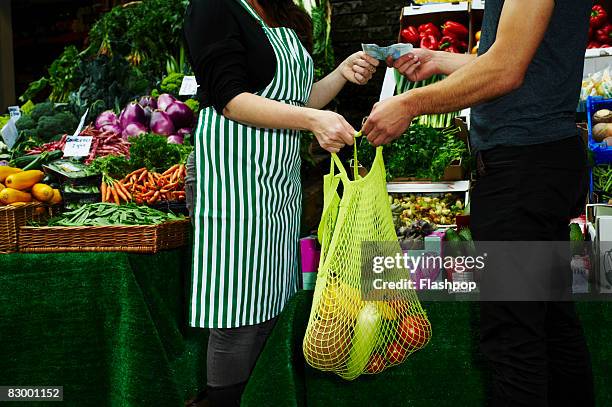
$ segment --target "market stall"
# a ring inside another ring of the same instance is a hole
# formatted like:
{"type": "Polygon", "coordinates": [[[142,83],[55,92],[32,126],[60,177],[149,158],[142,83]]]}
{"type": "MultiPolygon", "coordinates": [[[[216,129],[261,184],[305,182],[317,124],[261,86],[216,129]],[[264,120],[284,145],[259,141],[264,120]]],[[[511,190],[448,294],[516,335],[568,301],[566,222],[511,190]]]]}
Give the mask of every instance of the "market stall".
{"type": "Polygon", "coordinates": [[[0,345],[4,352],[0,365],[0,381],[8,385],[42,384],[64,386],[64,403],[75,406],[94,405],[142,405],[179,406],[205,382],[206,332],[186,328],[184,313],[185,281],[190,265],[188,248],[148,255],[109,253],[16,254],[3,256],[0,277],[0,301],[3,305],[0,314],[0,345]]]}
{"type": "MultiPolygon", "coordinates": [[[[305,365],[301,348],[312,300],[311,292],[299,292],[286,308],[257,365],[243,398],[243,404],[247,406],[274,405],[316,406],[393,405],[428,406],[432,405],[449,406],[465,405],[470,406],[483,405],[486,373],[484,362],[478,351],[478,305],[471,302],[436,302],[423,304],[434,329],[432,339],[425,350],[415,353],[403,364],[376,375],[369,375],[352,382],[348,382],[330,373],[324,373],[305,365]]],[[[597,406],[611,405],[612,397],[610,377],[612,362],[612,351],[607,344],[612,333],[612,305],[608,302],[579,303],[579,313],[584,326],[591,354],[597,394],[597,406]]]]}
{"type": "MultiPolygon", "coordinates": [[[[7,356],[0,363],[0,383],[64,385],[64,400],[70,405],[138,405],[179,406],[205,385],[207,331],[187,328],[186,314],[191,272],[191,225],[186,204],[187,163],[200,110],[195,80],[180,38],[185,0],[150,0],[125,3],[106,12],[75,45],[67,46],[42,77],[30,83],[15,106],[0,118],[0,266],[0,347],[7,356]]],[[[483,405],[487,374],[478,346],[479,306],[452,290],[442,293],[444,301],[425,301],[421,310],[417,296],[427,298],[427,292],[410,291],[410,301],[364,300],[361,280],[337,281],[313,295],[337,219],[332,211],[313,211],[302,221],[301,260],[302,288],[284,309],[247,386],[243,405],[354,405],[374,400],[379,405],[483,405]],[[304,355],[304,336],[329,351],[335,338],[344,346],[325,355],[320,366],[345,378],[310,367],[318,355],[304,355]],[[323,318],[343,307],[343,332],[329,339],[339,320],[323,318]],[[383,332],[380,340],[359,325],[383,332]],[[352,362],[358,367],[349,376],[345,368],[352,362]]],[[[375,211],[363,224],[384,230],[384,241],[403,253],[416,256],[449,254],[455,256],[470,255],[475,248],[469,225],[471,191],[477,179],[469,142],[470,111],[418,116],[407,131],[380,152],[360,138],[353,149],[332,161],[347,180],[362,180],[377,169],[380,179],[375,211]],[[388,223],[381,228],[380,212],[388,223]]],[[[612,194],[612,73],[602,65],[612,49],[612,26],[608,20],[609,3],[594,6],[580,104],[577,109],[577,125],[593,157],[590,192],[584,215],[568,224],[568,240],[592,243],[591,251],[574,252],[574,293],[594,295],[578,306],[592,354],[598,405],[612,405],[612,348],[607,344],[612,334],[612,306],[605,296],[612,291],[612,194]]],[[[484,1],[413,5],[402,8],[396,43],[452,53],[478,53],[484,1]]],[[[331,3],[303,4],[315,18],[315,58],[317,79],[335,67],[330,34],[331,3]]],[[[473,267],[459,271],[453,265],[417,269],[412,281],[473,283],[479,279],[473,267]]],[[[389,69],[380,99],[441,81],[444,75],[415,83],[389,69]]],[[[330,160],[313,158],[313,134],[304,134],[301,140],[302,172],[316,168],[317,178],[303,181],[320,184],[330,160]]],[[[339,205],[340,197],[315,189],[305,194],[307,207],[339,205]]]]}

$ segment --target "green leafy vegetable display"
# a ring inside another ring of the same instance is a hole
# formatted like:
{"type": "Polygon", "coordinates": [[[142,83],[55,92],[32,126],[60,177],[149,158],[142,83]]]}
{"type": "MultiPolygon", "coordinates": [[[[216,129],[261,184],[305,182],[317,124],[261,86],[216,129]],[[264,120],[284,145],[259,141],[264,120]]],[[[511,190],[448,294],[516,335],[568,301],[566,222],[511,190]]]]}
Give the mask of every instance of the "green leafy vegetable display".
{"type": "MultiPolygon", "coordinates": [[[[455,128],[439,131],[431,127],[413,124],[402,136],[384,148],[383,153],[388,179],[404,177],[411,178],[438,180],[443,176],[445,168],[454,161],[467,157],[467,147],[463,141],[456,137],[459,130],[455,128]]],[[[375,148],[362,140],[359,147],[359,161],[368,167],[372,164],[375,154],[375,148]]]]}
{"type": "Polygon", "coordinates": [[[178,163],[185,163],[189,154],[192,150],[192,147],[187,145],[169,144],[166,137],[151,134],[147,134],[136,138],[130,138],[130,164],[133,169],[146,168],[150,171],[163,171],[178,163]]]}
{"type": "Polygon", "coordinates": [[[47,102],[38,104],[32,108],[31,113],[22,115],[20,119],[15,123],[20,135],[19,145],[24,144],[38,143],[37,145],[50,141],[61,135],[74,132],[78,125],[78,120],[76,116],[67,110],[65,106],[56,106],[51,102],[47,102]]]}
{"type": "Polygon", "coordinates": [[[67,227],[88,226],[129,225],[154,225],[170,221],[182,220],[185,216],[166,213],[145,206],[141,206],[131,203],[123,205],[118,205],[107,203],[95,203],[93,204],[86,204],[77,209],[62,214],[49,220],[46,226],[62,226],[67,227]]]}

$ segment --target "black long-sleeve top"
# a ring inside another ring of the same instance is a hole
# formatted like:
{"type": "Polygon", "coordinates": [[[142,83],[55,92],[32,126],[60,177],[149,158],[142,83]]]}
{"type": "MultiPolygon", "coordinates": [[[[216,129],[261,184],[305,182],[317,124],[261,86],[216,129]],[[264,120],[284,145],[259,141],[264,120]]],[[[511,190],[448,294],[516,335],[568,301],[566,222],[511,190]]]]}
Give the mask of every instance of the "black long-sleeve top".
{"type": "Polygon", "coordinates": [[[265,89],[272,80],[276,71],[276,58],[275,53],[260,23],[236,0],[191,0],[185,15],[184,33],[188,48],[189,59],[199,85],[198,94],[203,106],[212,106],[221,114],[226,105],[236,96],[244,92],[254,93],[265,89]]]}

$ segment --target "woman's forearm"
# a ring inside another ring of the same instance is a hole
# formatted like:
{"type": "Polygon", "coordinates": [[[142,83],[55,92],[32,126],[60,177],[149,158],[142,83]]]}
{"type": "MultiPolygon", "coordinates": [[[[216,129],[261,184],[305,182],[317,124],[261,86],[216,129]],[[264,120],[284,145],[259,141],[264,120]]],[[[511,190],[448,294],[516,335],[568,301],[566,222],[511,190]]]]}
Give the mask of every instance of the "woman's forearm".
{"type": "Polygon", "coordinates": [[[286,104],[249,93],[242,93],[231,100],[226,106],[223,112],[224,116],[232,120],[248,125],[261,128],[280,129],[307,130],[311,130],[317,112],[312,109],[286,104]]]}
{"type": "Polygon", "coordinates": [[[321,109],[328,105],[339,93],[347,82],[347,81],[341,73],[341,68],[339,67],[324,78],[314,84],[309,101],[307,106],[316,109],[321,109]]]}

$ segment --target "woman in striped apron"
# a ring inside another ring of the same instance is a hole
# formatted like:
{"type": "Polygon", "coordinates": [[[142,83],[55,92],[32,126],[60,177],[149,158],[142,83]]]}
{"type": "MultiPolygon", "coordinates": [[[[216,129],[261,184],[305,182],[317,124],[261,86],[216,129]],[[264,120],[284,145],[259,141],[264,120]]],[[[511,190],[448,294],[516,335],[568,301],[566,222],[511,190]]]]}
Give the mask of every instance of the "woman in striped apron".
{"type": "Polygon", "coordinates": [[[244,386],[277,316],[298,287],[298,244],[301,208],[300,156],[300,130],[312,130],[323,148],[335,153],[346,144],[352,144],[355,131],[339,114],[320,110],[330,102],[348,81],[364,85],[370,78],[379,62],[360,52],[349,57],[329,76],[314,84],[313,61],[303,43],[311,42],[311,26],[307,15],[290,0],[192,0],[186,16],[185,32],[192,64],[198,80],[203,106],[195,138],[195,171],[189,178],[195,178],[194,221],[194,255],[189,319],[191,327],[210,328],[207,373],[208,402],[212,405],[237,405],[244,386]]]}

